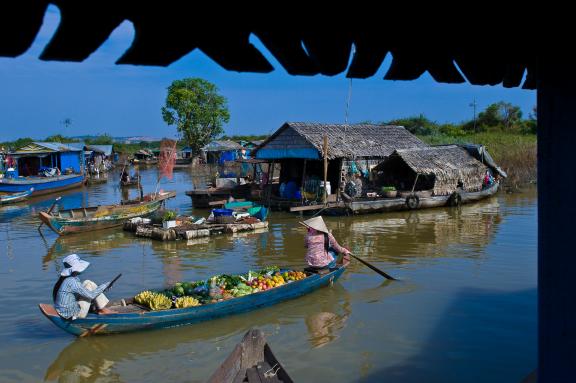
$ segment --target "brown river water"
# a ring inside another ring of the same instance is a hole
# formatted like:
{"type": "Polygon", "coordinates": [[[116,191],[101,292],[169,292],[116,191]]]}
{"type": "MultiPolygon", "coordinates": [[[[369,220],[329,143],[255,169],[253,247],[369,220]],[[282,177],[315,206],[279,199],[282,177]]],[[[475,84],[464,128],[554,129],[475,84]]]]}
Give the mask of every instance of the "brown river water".
{"type": "MultiPolygon", "coordinates": [[[[207,379],[251,326],[263,329],[275,354],[296,382],[518,382],[536,367],[536,336],[537,216],[536,189],[517,194],[505,194],[459,209],[439,209],[325,219],[339,242],[402,281],[389,282],[355,261],[335,285],[304,297],[259,310],[184,327],[120,335],[78,339],[62,331],[41,315],[37,303],[48,302],[64,256],[75,252],[92,263],[82,278],[102,283],[121,272],[123,276],[108,294],[113,300],[180,280],[200,280],[219,273],[238,273],[268,265],[302,267],[304,232],[296,215],[272,212],[268,231],[234,236],[230,235],[192,241],[160,242],[138,238],[117,228],[60,238],[44,226],[44,237],[39,236],[37,212],[50,206],[56,195],[35,198],[26,203],[0,208],[0,382],[201,382],[207,379]]],[[[116,172],[107,183],[61,193],[63,208],[118,202],[121,197],[116,172]]],[[[176,170],[172,181],[162,181],[162,189],[179,191],[177,196],[166,205],[182,214],[206,215],[208,211],[194,211],[184,191],[191,189],[191,174],[186,170],[176,170]]],[[[154,191],[156,169],[142,170],[146,193],[154,191]]]]}

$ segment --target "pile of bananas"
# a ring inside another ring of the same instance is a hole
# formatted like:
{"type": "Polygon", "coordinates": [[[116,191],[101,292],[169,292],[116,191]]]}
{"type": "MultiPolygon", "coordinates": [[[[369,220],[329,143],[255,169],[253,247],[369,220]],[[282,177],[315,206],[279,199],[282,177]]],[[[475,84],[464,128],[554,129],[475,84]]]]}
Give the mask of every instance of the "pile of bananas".
{"type": "Polygon", "coordinates": [[[152,310],[163,310],[172,308],[172,303],[171,299],[166,296],[162,294],[156,293],[149,291],[144,291],[135,296],[135,301],[139,304],[147,306],[152,310]]]}
{"type": "Polygon", "coordinates": [[[184,308],[196,306],[200,305],[200,302],[196,299],[192,297],[188,296],[182,296],[184,297],[177,298],[175,302],[175,307],[178,308],[184,308]]]}

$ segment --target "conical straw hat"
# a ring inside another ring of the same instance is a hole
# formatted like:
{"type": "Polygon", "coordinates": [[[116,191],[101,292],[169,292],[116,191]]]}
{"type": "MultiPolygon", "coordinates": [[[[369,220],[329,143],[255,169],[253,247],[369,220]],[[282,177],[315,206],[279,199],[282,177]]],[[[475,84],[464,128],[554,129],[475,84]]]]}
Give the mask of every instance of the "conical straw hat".
{"type": "Polygon", "coordinates": [[[329,233],[328,229],[322,217],[318,216],[299,223],[305,226],[327,234],[329,233]]]}

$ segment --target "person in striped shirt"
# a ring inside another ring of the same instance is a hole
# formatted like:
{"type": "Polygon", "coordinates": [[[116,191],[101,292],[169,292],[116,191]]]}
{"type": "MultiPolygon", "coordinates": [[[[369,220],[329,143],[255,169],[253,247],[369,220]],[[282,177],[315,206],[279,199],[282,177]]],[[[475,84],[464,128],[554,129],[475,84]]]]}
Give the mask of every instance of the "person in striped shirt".
{"type": "Polygon", "coordinates": [[[102,284],[98,287],[94,282],[87,280],[81,282],[78,276],[81,273],[88,267],[90,263],[81,259],[77,254],[71,254],[63,259],[64,268],[60,276],[53,289],[53,297],[55,309],[61,317],[72,320],[86,317],[94,300],[97,310],[103,310],[108,301],[103,292],[109,286],[110,282],[102,284]]]}
{"type": "Polygon", "coordinates": [[[329,231],[322,217],[318,216],[299,223],[308,228],[305,240],[305,247],[307,248],[306,259],[308,265],[314,268],[323,268],[327,267],[332,268],[336,266],[337,254],[342,254],[347,257],[351,252],[346,248],[341,246],[329,231]]]}

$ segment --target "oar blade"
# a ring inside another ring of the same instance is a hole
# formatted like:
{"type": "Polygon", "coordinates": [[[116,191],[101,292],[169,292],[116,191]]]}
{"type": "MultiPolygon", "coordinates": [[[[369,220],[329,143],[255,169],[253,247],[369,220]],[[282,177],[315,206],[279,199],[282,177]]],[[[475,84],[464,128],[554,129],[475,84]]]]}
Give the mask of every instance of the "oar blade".
{"type": "Polygon", "coordinates": [[[390,280],[397,280],[397,279],[389,275],[383,271],[374,266],[361,258],[355,255],[350,253],[351,256],[359,261],[374,271],[386,278],[390,280]]]}

